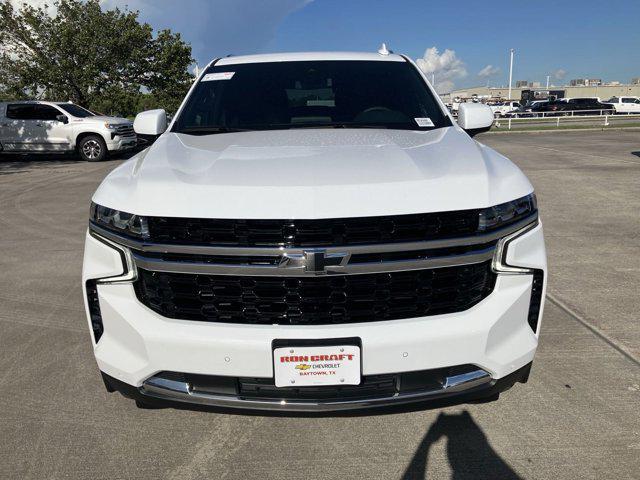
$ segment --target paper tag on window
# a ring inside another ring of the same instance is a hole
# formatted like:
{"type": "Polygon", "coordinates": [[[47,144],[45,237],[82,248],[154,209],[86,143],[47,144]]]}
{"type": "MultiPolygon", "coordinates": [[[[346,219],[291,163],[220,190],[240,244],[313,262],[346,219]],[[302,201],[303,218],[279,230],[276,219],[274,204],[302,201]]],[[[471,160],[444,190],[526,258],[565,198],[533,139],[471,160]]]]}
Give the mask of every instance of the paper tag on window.
{"type": "Polygon", "coordinates": [[[212,81],[225,80],[229,80],[234,76],[235,72],[217,72],[215,73],[211,73],[204,75],[201,81],[212,81]]]}
{"type": "Polygon", "coordinates": [[[426,117],[424,118],[414,118],[419,127],[432,127],[435,125],[434,124],[430,118],[426,117]]]}

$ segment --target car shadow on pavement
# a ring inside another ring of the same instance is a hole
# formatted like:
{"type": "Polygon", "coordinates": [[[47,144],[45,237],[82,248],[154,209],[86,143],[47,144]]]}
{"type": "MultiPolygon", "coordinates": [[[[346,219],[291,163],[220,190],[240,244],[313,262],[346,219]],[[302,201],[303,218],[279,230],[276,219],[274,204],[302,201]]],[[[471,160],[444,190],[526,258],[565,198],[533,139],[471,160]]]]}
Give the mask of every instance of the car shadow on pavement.
{"type": "Polygon", "coordinates": [[[38,169],[48,168],[52,166],[60,166],[77,164],[80,160],[70,155],[60,154],[51,155],[39,154],[35,155],[21,154],[7,154],[0,155],[0,176],[27,172],[38,169]]]}
{"type": "MultiPolygon", "coordinates": [[[[2,153],[0,156],[0,176],[21,173],[25,173],[33,170],[49,168],[53,166],[58,166],[73,165],[85,162],[76,155],[63,153],[47,154],[43,153],[33,154],[16,154],[2,153]]],[[[128,159],[140,151],[136,149],[123,152],[115,152],[101,162],[108,162],[128,159]]]]}
{"type": "Polygon", "coordinates": [[[480,480],[485,479],[498,480],[518,480],[522,478],[506,463],[490,445],[485,434],[466,409],[460,414],[440,413],[423,438],[403,475],[401,480],[414,480],[427,478],[427,467],[428,457],[431,446],[444,436],[447,442],[447,454],[452,473],[452,480],[480,480]]]}

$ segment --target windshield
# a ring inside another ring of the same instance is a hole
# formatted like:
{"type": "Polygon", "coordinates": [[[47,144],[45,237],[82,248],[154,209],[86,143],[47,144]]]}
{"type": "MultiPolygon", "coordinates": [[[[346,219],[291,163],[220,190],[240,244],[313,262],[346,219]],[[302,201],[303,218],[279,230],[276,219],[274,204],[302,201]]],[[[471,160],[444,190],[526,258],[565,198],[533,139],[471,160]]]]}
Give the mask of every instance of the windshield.
{"type": "Polygon", "coordinates": [[[291,61],[214,66],[210,67],[189,98],[173,129],[177,133],[205,134],[242,130],[310,128],[384,128],[426,130],[452,125],[415,68],[407,62],[377,61],[291,61]]]}
{"type": "Polygon", "coordinates": [[[95,114],[77,105],[69,103],[56,104],[71,115],[78,118],[84,118],[88,117],[95,116],[95,114]]]}

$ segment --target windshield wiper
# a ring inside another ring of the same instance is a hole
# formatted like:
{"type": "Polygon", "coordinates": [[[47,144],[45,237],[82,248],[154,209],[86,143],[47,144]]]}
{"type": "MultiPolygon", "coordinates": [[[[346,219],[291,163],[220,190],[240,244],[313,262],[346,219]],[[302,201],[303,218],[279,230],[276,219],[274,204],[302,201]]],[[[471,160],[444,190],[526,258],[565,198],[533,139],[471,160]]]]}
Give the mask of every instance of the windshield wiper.
{"type": "Polygon", "coordinates": [[[404,124],[375,124],[339,122],[335,123],[317,123],[311,122],[309,123],[290,123],[272,124],[258,125],[254,127],[255,130],[282,129],[316,128],[341,128],[346,129],[355,128],[378,129],[413,129],[418,130],[423,129],[416,125],[404,124]]]}
{"type": "Polygon", "coordinates": [[[312,122],[308,123],[284,123],[274,124],[252,125],[240,128],[221,126],[209,126],[185,127],[175,132],[196,135],[206,135],[210,134],[240,132],[266,130],[289,129],[337,128],[346,129],[391,129],[414,130],[422,131],[432,129],[437,127],[420,127],[416,125],[408,124],[376,124],[339,122],[335,123],[317,123],[312,122]]]}
{"type": "Polygon", "coordinates": [[[297,128],[332,128],[355,129],[389,129],[412,130],[416,130],[421,131],[433,129],[438,127],[419,127],[418,125],[408,124],[399,124],[391,123],[387,124],[343,123],[315,124],[311,123],[309,124],[291,124],[288,128],[294,129],[297,128]]]}
{"type": "Polygon", "coordinates": [[[362,128],[379,129],[383,129],[390,128],[386,125],[366,124],[333,123],[323,124],[315,124],[312,123],[308,124],[291,124],[291,128],[362,128]]]}
{"type": "Polygon", "coordinates": [[[227,133],[248,131],[252,129],[240,128],[229,127],[223,126],[200,126],[196,127],[185,127],[177,131],[176,133],[181,133],[197,135],[203,135],[221,133],[227,133]]]}

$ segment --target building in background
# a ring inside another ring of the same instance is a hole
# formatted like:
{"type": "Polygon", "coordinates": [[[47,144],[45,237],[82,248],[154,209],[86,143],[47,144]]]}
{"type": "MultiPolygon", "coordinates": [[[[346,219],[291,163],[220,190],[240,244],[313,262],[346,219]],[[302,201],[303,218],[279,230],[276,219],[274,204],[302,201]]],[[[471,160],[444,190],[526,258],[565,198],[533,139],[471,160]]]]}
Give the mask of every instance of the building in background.
{"type": "Polygon", "coordinates": [[[640,85],[640,77],[636,77],[631,79],[631,84],[634,85],[640,85]]]}
{"type": "Polygon", "coordinates": [[[598,86],[603,84],[601,83],[603,83],[601,79],[594,79],[585,78],[581,79],[574,79],[570,81],[570,86],[598,86]]]}
{"type": "Polygon", "coordinates": [[[528,80],[517,80],[515,84],[516,88],[527,87],[529,83],[528,80]]]}
{"type": "MultiPolygon", "coordinates": [[[[603,100],[609,99],[614,96],[635,96],[640,97],[640,83],[598,85],[588,86],[584,85],[568,86],[559,86],[551,85],[548,89],[529,86],[528,81],[526,85],[518,87],[512,89],[511,99],[516,100],[521,100],[523,92],[527,92],[527,97],[531,96],[545,98],[553,93],[554,96],[569,98],[582,97],[597,97],[603,100]],[[563,91],[563,95],[559,94],[563,91]]],[[[479,86],[454,90],[441,96],[445,102],[449,102],[456,98],[465,99],[476,98],[480,100],[493,99],[507,99],[509,90],[508,86],[496,87],[479,86]]]]}

